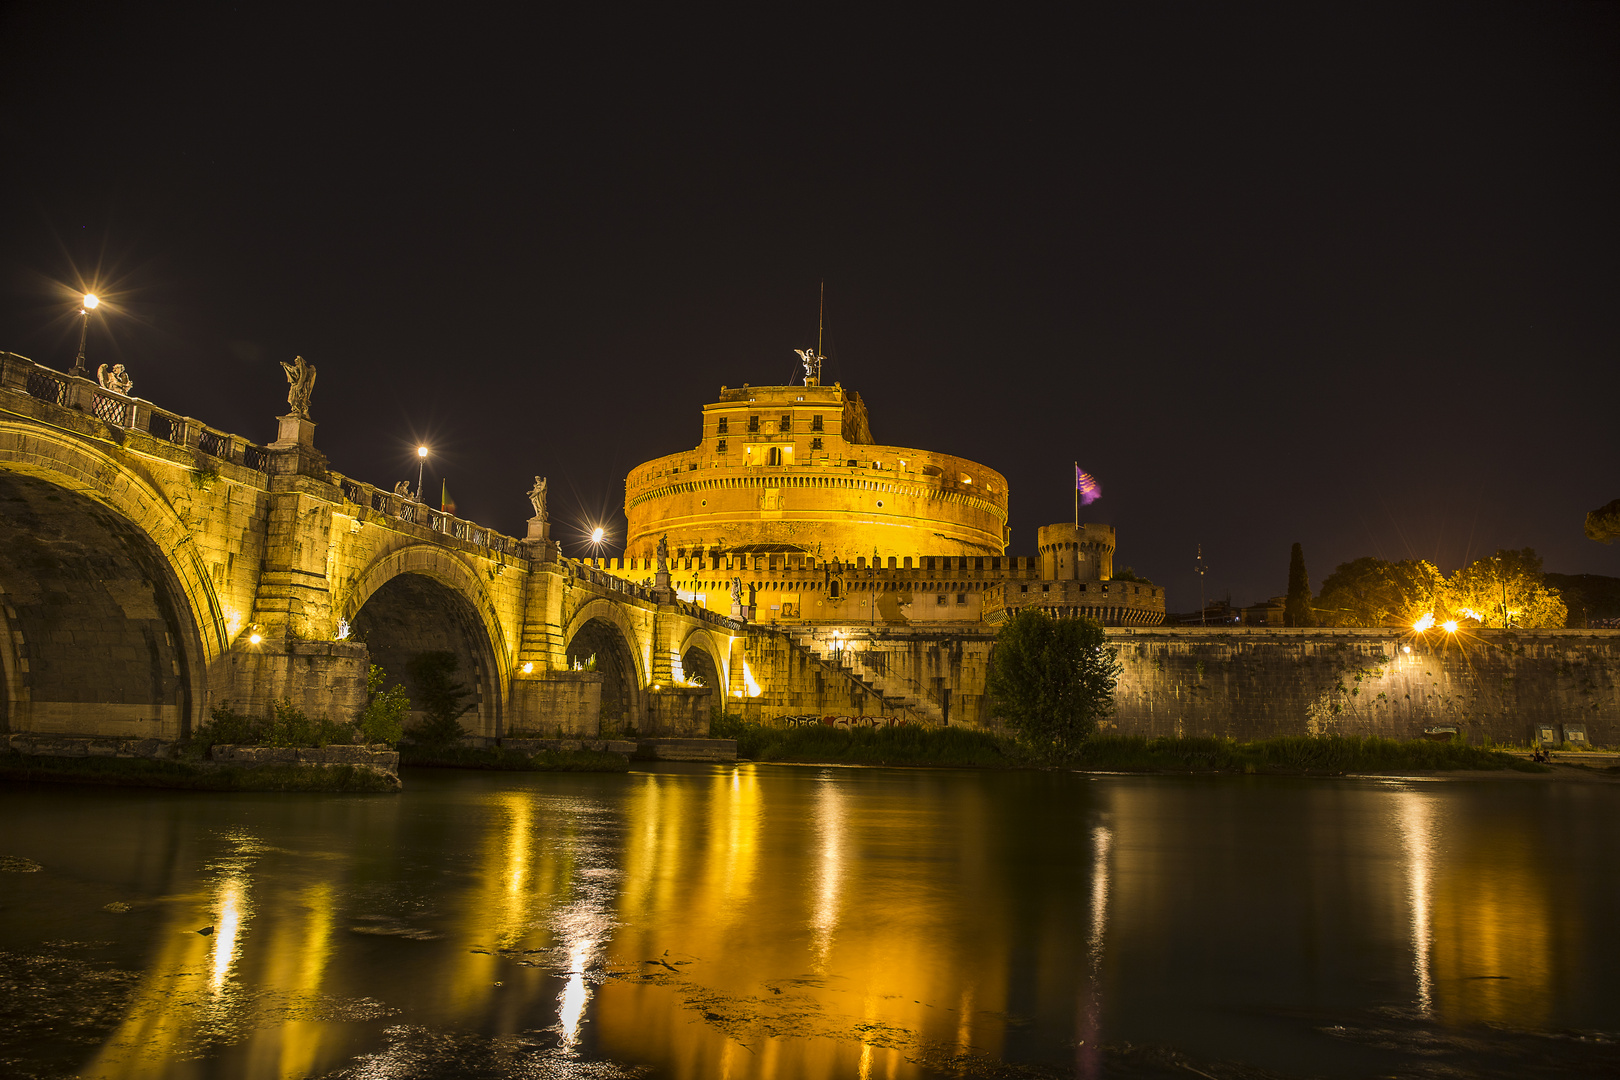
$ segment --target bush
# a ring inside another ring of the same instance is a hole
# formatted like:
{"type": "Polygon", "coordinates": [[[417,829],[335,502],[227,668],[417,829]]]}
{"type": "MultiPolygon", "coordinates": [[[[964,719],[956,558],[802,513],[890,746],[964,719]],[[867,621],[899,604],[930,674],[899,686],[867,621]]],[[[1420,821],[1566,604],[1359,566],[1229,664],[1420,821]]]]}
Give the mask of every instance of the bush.
{"type": "Polygon", "coordinates": [[[180,749],[182,758],[193,760],[205,759],[214,745],[228,745],[290,747],[323,747],[332,743],[349,743],[352,739],[354,727],[329,720],[325,715],[312,720],[285,698],[273,702],[273,716],[267,719],[234,712],[228,699],[211,709],[211,720],[197,728],[180,749]]]}
{"type": "Polygon", "coordinates": [[[397,744],[403,735],[403,722],[410,709],[410,702],[404,686],[400,683],[383,690],[388,675],[379,665],[369,665],[367,686],[368,701],[358,720],[358,725],[368,743],[397,744]]]}

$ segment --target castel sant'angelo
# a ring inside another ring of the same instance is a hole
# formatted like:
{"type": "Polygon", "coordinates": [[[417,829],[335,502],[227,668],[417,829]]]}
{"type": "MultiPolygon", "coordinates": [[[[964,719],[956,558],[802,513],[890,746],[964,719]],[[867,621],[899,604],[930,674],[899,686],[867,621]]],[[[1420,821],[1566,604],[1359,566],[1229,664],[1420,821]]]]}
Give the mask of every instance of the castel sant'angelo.
{"type": "Polygon", "coordinates": [[[662,543],[672,586],[683,598],[720,613],[763,624],[864,624],[882,626],[951,623],[1000,623],[1011,610],[1033,605],[1059,616],[1088,616],[1109,625],[1159,625],[1165,617],[1164,589],[1146,582],[1114,580],[1115,529],[1110,525],[1062,523],[1040,527],[1036,556],[1007,556],[1009,486],[995,469],[949,454],[877,443],[860,394],[819,381],[819,358],[808,352],[804,385],[721,388],[719,400],[704,406],[697,447],[646,462],[631,471],[625,484],[626,557],[611,568],[652,585],[662,543]]]}

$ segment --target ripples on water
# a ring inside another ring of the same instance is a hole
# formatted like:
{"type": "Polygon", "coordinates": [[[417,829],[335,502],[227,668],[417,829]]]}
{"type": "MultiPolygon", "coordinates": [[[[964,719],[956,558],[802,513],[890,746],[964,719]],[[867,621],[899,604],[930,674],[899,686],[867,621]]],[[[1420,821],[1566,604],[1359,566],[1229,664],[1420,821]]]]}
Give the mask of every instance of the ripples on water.
{"type": "Polygon", "coordinates": [[[0,788],[0,1075],[53,1077],[682,1077],[1020,1077],[1589,1076],[1620,1074],[1620,946],[1610,928],[1620,883],[1620,788],[1595,784],[1130,777],[741,766],[675,766],[611,777],[416,772],[403,796],[227,796],[40,786],[0,788]]]}

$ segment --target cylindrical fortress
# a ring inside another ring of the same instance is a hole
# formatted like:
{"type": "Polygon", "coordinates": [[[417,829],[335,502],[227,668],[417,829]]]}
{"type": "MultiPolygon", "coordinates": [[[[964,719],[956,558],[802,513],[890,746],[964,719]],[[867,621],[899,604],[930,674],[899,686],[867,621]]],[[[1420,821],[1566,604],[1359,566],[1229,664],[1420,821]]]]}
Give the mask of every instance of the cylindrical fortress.
{"type": "Polygon", "coordinates": [[[1007,543],[1008,496],[1005,478],[990,468],[965,459],[921,450],[875,444],[860,396],[835,385],[722,388],[719,402],[704,406],[702,440],[694,450],[659,458],[634,468],[626,480],[627,556],[649,556],[666,533],[671,552],[765,551],[800,552],[825,559],[899,555],[1003,555],[1007,543]]]}
{"type": "Polygon", "coordinates": [[[1079,526],[1067,523],[1043,526],[1038,529],[1038,542],[1043,580],[1107,581],[1113,577],[1113,558],[1116,542],[1115,528],[1111,525],[1086,523],[1079,526]]]}

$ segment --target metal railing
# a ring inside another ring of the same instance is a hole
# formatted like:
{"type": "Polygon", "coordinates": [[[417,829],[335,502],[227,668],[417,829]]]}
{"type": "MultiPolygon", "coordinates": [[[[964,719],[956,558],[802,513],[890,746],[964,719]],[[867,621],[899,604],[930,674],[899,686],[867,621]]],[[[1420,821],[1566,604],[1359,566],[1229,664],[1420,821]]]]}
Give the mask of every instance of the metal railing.
{"type": "MultiPolygon", "coordinates": [[[[145,433],[157,441],[183,447],[260,472],[267,472],[271,457],[269,449],[157,407],[148,402],[107,391],[90,380],[53,371],[17,354],[0,353],[3,367],[2,385],[55,405],[80,409],[111,426],[145,433]]],[[[430,508],[426,505],[333,473],[345,500],[408,523],[424,525],[438,533],[498,552],[518,554],[523,550],[520,542],[477,524],[430,508]]]]}

